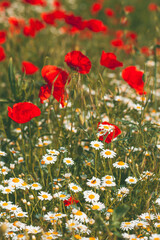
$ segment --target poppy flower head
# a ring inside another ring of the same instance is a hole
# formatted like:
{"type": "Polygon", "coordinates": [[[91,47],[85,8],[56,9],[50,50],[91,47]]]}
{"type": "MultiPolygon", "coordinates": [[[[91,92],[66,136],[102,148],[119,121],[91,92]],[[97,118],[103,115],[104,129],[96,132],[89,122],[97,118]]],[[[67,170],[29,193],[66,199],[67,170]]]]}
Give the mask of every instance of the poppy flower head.
{"type": "Polygon", "coordinates": [[[138,69],[134,66],[130,66],[126,68],[122,71],[122,78],[128,83],[130,87],[135,89],[138,94],[143,95],[141,94],[146,94],[145,90],[144,92],[144,87],[143,74],[145,74],[141,71],[137,70],[138,69]]]}
{"type": "Polygon", "coordinates": [[[32,118],[37,117],[41,114],[41,112],[39,108],[35,105],[33,103],[25,102],[21,102],[13,105],[13,108],[9,107],[8,108],[8,116],[14,121],[20,124],[26,123],[30,121],[32,118]]]}
{"type": "Polygon", "coordinates": [[[108,28],[107,30],[107,26],[105,26],[103,22],[101,20],[95,19],[91,19],[87,21],[86,22],[86,27],[90,30],[94,32],[107,32],[108,28]]]}
{"type": "Polygon", "coordinates": [[[47,84],[42,86],[41,86],[39,94],[40,102],[43,104],[45,100],[46,100],[50,97],[51,93],[52,86],[51,86],[47,84]]]}
{"type": "Polygon", "coordinates": [[[114,10],[110,8],[106,8],[104,11],[104,12],[106,16],[111,18],[115,16],[114,10]]]}
{"type": "Polygon", "coordinates": [[[86,22],[84,21],[83,20],[80,16],[76,16],[73,14],[66,14],[64,19],[66,23],[73,26],[74,27],[75,27],[80,30],[84,30],[86,26],[86,22]]]}
{"type": "Polygon", "coordinates": [[[71,196],[69,199],[65,200],[64,199],[64,204],[65,206],[69,206],[75,203],[77,204],[79,201],[75,199],[75,198],[71,196]]]}
{"type": "Polygon", "coordinates": [[[5,10],[5,9],[10,7],[11,5],[10,1],[1,1],[0,6],[0,10],[3,10],[1,11],[5,10]]]}
{"type": "Polygon", "coordinates": [[[111,45],[114,47],[121,48],[125,45],[124,44],[123,40],[119,39],[114,39],[111,41],[111,45]]]}
{"type": "Polygon", "coordinates": [[[123,63],[119,62],[117,59],[116,55],[112,53],[107,53],[104,51],[102,51],[102,53],[100,63],[101,65],[113,70],[115,70],[115,68],[120,67],[124,66],[123,65],[123,63]]]}
{"type": "Polygon", "coordinates": [[[37,5],[46,6],[46,1],[44,0],[21,0],[25,3],[27,3],[33,5],[37,5]]]}
{"type": "Polygon", "coordinates": [[[93,15],[98,13],[102,8],[102,4],[100,2],[96,2],[92,4],[91,8],[91,12],[93,15]]]}
{"type": "Polygon", "coordinates": [[[158,9],[158,5],[154,3],[150,3],[148,6],[148,10],[151,11],[157,11],[158,9]]]}
{"type": "Polygon", "coordinates": [[[124,11],[127,13],[131,13],[134,12],[135,8],[133,7],[135,6],[129,5],[124,7],[124,11]]]}
{"type": "Polygon", "coordinates": [[[91,66],[91,62],[88,57],[87,57],[79,51],[73,51],[68,53],[67,53],[65,57],[65,61],[69,67],[82,74],[86,74],[90,72],[91,66]]]}
{"type": "Polygon", "coordinates": [[[100,134],[99,135],[99,140],[102,141],[105,139],[105,142],[108,143],[109,143],[115,138],[119,135],[121,134],[121,130],[118,128],[119,127],[115,125],[105,121],[106,122],[101,122],[103,123],[99,122],[98,125],[98,130],[100,134]],[[102,131],[102,135],[101,133],[102,131]]]}
{"type": "Polygon", "coordinates": [[[22,72],[23,72],[27,75],[31,75],[35,73],[40,69],[32,63],[27,61],[23,61],[22,64],[22,72]]]}
{"type": "Polygon", "coordinates": [[[3,48],[3,47],[0,46],[0,61],[1,61],[5,60],[6,56],[5,52],[3,48]]]}
{"type": "Polygon", "coordinates": [[[0,31],[0,44],[1,44],[5,43],[6,39],[6,31],[0,31]]]}

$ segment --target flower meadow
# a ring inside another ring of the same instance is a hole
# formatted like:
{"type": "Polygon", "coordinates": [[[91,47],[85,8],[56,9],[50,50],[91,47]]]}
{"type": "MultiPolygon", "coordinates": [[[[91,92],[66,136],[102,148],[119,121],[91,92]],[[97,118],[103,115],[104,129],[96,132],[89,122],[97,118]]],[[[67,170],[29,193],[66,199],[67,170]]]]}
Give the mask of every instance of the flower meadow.
{"type": "Polygon", "coordinates": [[[115,0],[111,1],[103,0],[0,0],[0,7],[0,168],[0,240],[37,240],[60,239],[105,240],[160,240],[160,234],[160,95],[160,28],[159,24],[160,10],[159,0],[115,0]]]}

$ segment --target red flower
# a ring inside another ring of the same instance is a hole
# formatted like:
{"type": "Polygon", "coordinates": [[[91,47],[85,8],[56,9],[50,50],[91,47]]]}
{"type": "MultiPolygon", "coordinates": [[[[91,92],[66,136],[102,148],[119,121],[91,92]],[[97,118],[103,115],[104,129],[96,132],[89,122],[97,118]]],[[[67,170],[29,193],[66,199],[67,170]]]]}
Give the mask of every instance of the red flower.
{"type": "Polygon", "coordinates": [[[124,42],[120,39],[115,39],[111,41],[111,45],[118,48],[122,48],[124,44],[124,42]]]}
{"type": "Polygon", "coordinates": [[[135,8],[133,6],[129,5],[130,6],[126,6],[125,5],[124,10],[126,13],[130,13],[134,12],[135,8]]]}
{"type": "Polygon", "coordinates": [[[137,40],[137,33],[136,33],[132,31],[128,31],[126,34],[126,38],[128,38],[134,41],[137,40]]]}
{"type": "Polygon", "coordinates": [[[45,6],[46,4],[45,0],[23,0],[24,3],[27,3],[33,5],[38,5],[45,6]]]}
{"type": "Polygon", "coordinates": [[[11,3],[8,1],[2,1],[0,4],[0,11],[2,9],[3,11],[6,7],[7,8],[11,6],[11,3]]]}
{"type": "Polygon", "coordinates": [[[53,96],[58,102],[60,101],[62,106],[64,107],[64,102],[67,97],[67,95],[65,89],[65,85],[70,81],[69,74],[64,70],[55,66],[49,65],[45,66],[44,66],[41,73],[43,78],[44,78],[47,83],[47,85],[41,87],[39,95],[42,104],[43,102],[43,101],[49,98],[51,94],[51,91],[53,85],[53,96]]]}
{"type": "Polygon", "coordinates": [[[157,11],[158,9],[158,5],[154,3],[150,3],[148,6],[148,10],[151,11],[157,11]]]}
{"type": "Polygon", "coordinates": [[[147,46],[143,46],[140,50],[141,53],[148,57],[148,56],[152,55],[152,52],[147,46]]]}
{"type": "Polygon", "coordinates": [[[112,16],[113,18],[115,14],[113,9],[109,8],[106,8],[104,11],[104,12],[107,16],[111,18],[112,16]]]}
{"type": "Polygon", "coordinates": [[[71,205],[75,203],[78,204],[76,203],[80,202],[71,196],[68,200],[65,200],[63,201],[65,206],[67,206],[71,205]]]}
{"type": "Polygon", "coordinates": [[[0,46],[0,61],[3,61],[6,57],[5,51],[4,51],[3,47],[0,46]]]}
{"type": "Polygon", "coordinates": [[[135,89],[138,94],[143,95],[141,94],[146,94],[146,92],[144,90],[144,82],[142,78],[143,78],[143,74],[145,74],[141,71],[137,70],[135,66],[131,66],[126,68],[122,71],[122,78],[128,83],[130,87],[135,89]]]}
{"type": "Polygon", "coordinates": [[[87,28],[94,32],[106,32],[107,30],[107,26],[105,26],[103,22],[101,20],[95,19],[91,19],[87,21],[86,20],[86,24],[87,28]]]}
{"type": "Polygon", "coordinates": [[[93,3],[93,5],[91,7],[91,13],[93,14],[97,14],[102,8],[102,4],[98,2],[97,2],[93,3]]]}
{"type": "Polygon", "coordinates": [[[68,14],[70,15],[65,15],[65,22],[68,24],[73,26],[74,27],[79,28],[77,29],[82,30],[86,27],[85,20],[84,22],[80,16],[76,16],[72,14],[68,14]]]}
{"type": "Polygon", "coordinates": [[[102,51],[102,53],[100,63],[101,65],[113,70],[115,70],[115,68],[120,67],[124,66],[123,65],[123,63],[119,62],[117,59],[116,55],[112,53],[107,53],[104,51],[102,51]]]}
{"type": "Polygon", "coordinates": [[[27,36],[35,37],[36,33],[40,31],[44,28],[45,28],[45,26],[42,22],[37,19],[31,18],[29,21],[29,26],[25,26],[23,30],[24,35],[27,36]]]}
{"type": "Polygon", "coordinates": [[[31,62],[23,61],[22,64],[22,72],[23,72],[27,75],[31,75],[35,73],[40,69],[32,63],[31,62]]]}
{"type": "Polygon", "coordinates": [[[8,107],[8,116],[14,121],[21,124],[29,122],[32,118],[37,117],[41,114],[41,112],[39,108],[35,105],[31,103],[27,102],[19,102],[21,103],[17,103],[13,105],[13,109],[10,107],[8,107]]]}
{"type": "Polygon", "coordinates": [[[51,92],[52,86],[46,84],[46,85],[41,86],[39,94],[40,101],[43,105],[43,102],[49,98],[51,94],[51,92]]]}
{"type": "Polygon", "coordinates": [[[5,43],[6,39],[6,32],[4,31],[0,31],[0,44],[1,44],[5,43]]]}
{"type": "Polygon", "coordinates": [[[9,16],[8,21],[10,25],[10,31],[13,33],[19,34],[23,28],[25,24],[25,23],[24,19],[18,19],[15,17],[10,17],[9,16]]]}
{"type": "Polygon", "coordinates": [[[105,142],[108,143],[109,143],[115,138],[119,135],[121,134],[121,130],[115,125],[108,122],[104,122],[100,123],[99,121],[98,126],[98,130],[100,134],[99,136],[99,140],[102,141],[105,139],[105,142]]]}
{"type": "Polygon", "coordinates": [[[82,74],[86,74],[90,72],[91,66],[91,62],[88,57],[87,57],[79,51],[73,51],[68,53],[67,53],[65,57],[65,61],[69,67],[74,69],[76,71],[82,74]]]}

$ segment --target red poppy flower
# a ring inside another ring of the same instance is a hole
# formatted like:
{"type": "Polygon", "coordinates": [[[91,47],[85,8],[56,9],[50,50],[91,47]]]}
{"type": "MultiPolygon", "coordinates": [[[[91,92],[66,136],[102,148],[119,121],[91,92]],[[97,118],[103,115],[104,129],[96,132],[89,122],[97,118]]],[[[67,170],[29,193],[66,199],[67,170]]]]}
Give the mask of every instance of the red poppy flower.
{"type": "Polygon", "coordinates": [[[75,203],[77,204],[79,201],[75,199],[75,198],[71,196],[68,200],[65,200],[63,201],[65,206],[67,206],[71,205],[75,203]]]}
{"type": "Polygon", "coordinates": [[[86,74],[90,72],[91,66],[91,62],[88,57],[87,57],[79,51],[73,51],[68,53],[67,53],[65,57],[65,61],[69,67],[82,74],[86,74]]]}
{"type": "Polygon", "coordinates": [[[53,6],[57,8],[60,8],[61,6],[61,2],[56,0],[54,1],[53,2],[53,6]]]}
{"type": "Polygon", "coordinates": [[[3,9],[7,8],[11,6],[11,3],[8,1],[2,1],[0,4],[0,9],[5,10],[3,9]]]}
{"type": "Polygon", "coordinates": [[[140,50],[141,53],[148,57],[148,56],[152,55],[152,52],[147,46],[143,46],[140,50]]]}
{"type": "Polygon", "coordinates": [[[128,83],[130,87],[135,89],[138,94],[143,95],[141,94],[146,94],[146,92],[144,90],[144,82],[142,78],[143,78],[143,74],[145,74],[141,71],[137,70],[138,69],[134,66],[130,66],[126,68],[122,71],[122,78],[128,83]]]}
{"type": "Polygon", "coordinates": [[[8,21],[10,25],[10,31],[13,33],[19,34],[24,27],[25,23],[24,19],[19,19],[15,17],[10,17],[9,16],[8,21]]]}
{"type": "Polygon", "coordinates": [[[27,75],[31,75],[35,73],[40,69],[32,63],[27,61],[23,61],[22,64],[22,72],[23,72],[27,75]]]}
{"type": "Polygon", "coordinates": [[[134,12],[135,8],[133,6],[129,5],[130,6],[126,6],[125,5],[124,10],[126,13],[130,13],[134,12]]]}
{"type": "Polygon", "coordinates": [[[128,31],[126,34],[126,38],[128,38],[134,41],[137,40],[137,33],[136,33],[132,31],[128,31]]]}
{"type": "Polygon", "coordinates": [[[31,18],[29,21],[29,26],[26,25],[23,30],[24,35],[27,36],[35,37],[36,33],[40,31],[44,28],[45,28],[45,26],[42,22],[37,19],[31,18]]]}
{"type": "Polygon", "coordinates": [[[98,131],[101,133],[103,130],[103,135],[101,134],[100,133],[99,140],[102,141],[105,139],[105,142],[108,143],[109,143],[115,138],[119,135],[121,134],[121,130],[118,128],[119,127],[115,125],[108,122],[104,122],[100,123],[99,121],[98,126],[98,131]]]}
{"type": "Polygon", "coordinates": [[[119,39],[115,39],[111,41],[111,45],[118,48],[122,48],[124,44],[123,40],[119,39]]]}
{"type": "Polygon", "coordinates": [[[65,21],[66,23],[75,27],[79,29],[79,30],[83,30],[86,26],[86,22],[84,21],[83,20],[80,16],[76,16],[73,14],[71,14],[67,15],[66,13],[64,20],[65,18],[65,21]]]}
{"type": "Polygon", "coordinates": [[[158,5],[154,3],[150,3],[148,6],[148,10],[151,11],[157,11],[158,9],[158,5]]]}
{"type": "Polygon", "coordinates": [[[116,55],[112,53],[107,53],[104,51],[102,51],[102,53],[100,63],[101,65],[113,70],[115,70],[115,68],[120,67],[124,66],[123,65],[123,63],[119,62],[117,59],[116,55]]]}
{"type": "Polygon", "coordinates": [[[87,28],[94,32],[106,32],[107,30],[107,26],[105,26],[103,22],[101,20],[95,19],[91,19],[87,21],[86,20],[86,24],[87,28]]]}
{"type": "Polygon", "coordinates": [[[43,102],[49,98],[51,94],[51,92],[52,86],[51,86],[47,84],[42,86],[41,86],[39,94],[40,101],[43,105],[43,102]]]}
{"type": "Polygon", "coordinates": [[[51,90],[53,86],[53,96],[58,102],[60,101],[62,106],[64,106],[64,102],[67,97],[67,95],[65,89],[65,85],[70,82],[69,74],[64,70],[55,66],[49,65],[45,66],[44,66],[41,73],[43,78],[44,78],[47,83],[47,85],[41,87],[39,95],[42,104],[43,102],[43,101],[49,98],[51,94],[51,90]]]}
{"type": "Polygon", "coordinates": [[[6,39],[6,32],[4,31],[0,31],[0,44],[1,44],[5,43],[6,39]]]}
{"type": "Polygon", "coordinates": [[[38,5],[45,6],[46,4],[45,0],[23,0],[24,3],[27,3],[33,5],[38,5]]]}
{"type": "Polygon", "coordinates": [[[97,14],[102,8],[102,4],[98,2],[97,2],[93,3],[93,5],[91,7],[91,13],[93,14],[97,14]]]}
{"type": "Polygon", "coordinates": [[[111,18],[112,16],[113,18],[115,14],[113,9],[109,8],[106,8],[104,11],[104,12],[107,16],[111,18]]]}
{"type": "Polygon", "coordinates": [[[3,61],[6,57],[5,51],[4,51],[3,47],[0,46],[0,61],[3,61]]]}
{"type": "Polygon", "coordinates": [[[25,102],[19,102],[21,103],[17,103],[13,105],[13,109],[10,107],[8,107],[8,116],[14,121],[21,124],[29,122],[32,118],[37,117],[41,114],[41,112],[39,108],[35,105],[33,103],[25,102]]]}

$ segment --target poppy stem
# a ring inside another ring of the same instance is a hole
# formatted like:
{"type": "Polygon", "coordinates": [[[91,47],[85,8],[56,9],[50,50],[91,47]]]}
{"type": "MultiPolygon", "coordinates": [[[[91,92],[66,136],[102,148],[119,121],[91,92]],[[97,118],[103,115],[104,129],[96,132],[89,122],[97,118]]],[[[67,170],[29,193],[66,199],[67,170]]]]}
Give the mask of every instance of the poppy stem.
{"type": "Polygon", "coordinates": [[[154,50],[154,59],[155,63],[154,72],[154,86],[155,94],[154,92],[155,98],[155,111],[157,108],[157,100],[156,96],[157,82],[157,60],[156,49],[157,49],[155,45],[154,50]]]}

